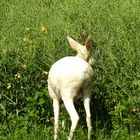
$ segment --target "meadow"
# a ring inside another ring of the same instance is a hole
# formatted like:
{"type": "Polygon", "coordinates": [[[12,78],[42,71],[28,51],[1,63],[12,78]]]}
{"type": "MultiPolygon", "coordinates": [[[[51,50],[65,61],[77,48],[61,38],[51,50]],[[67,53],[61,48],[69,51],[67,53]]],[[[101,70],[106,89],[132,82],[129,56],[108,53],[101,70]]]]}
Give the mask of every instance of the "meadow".
{"type": "MultiPolygon", "coordinates": [[[[97,140],[136,140],[140,139],[140,0],[79,0],[75,1],[63,0],[1,0],[0,3],[0,140],[47,140],[53,139],[53,117],[52,102],[49,96],[47,86],[47,78],[48,72],[52,64],[59,59],[65,56],[76,54],[69,46],[66,36],[68,35],[83,44],[85,40],[81,36],[81,34],[92,35],[94,43],[93,57],[96,61],[94,68],[94,74],[91,106],[92,116],[92,124],[93,128],[92,137],[97,140]]],[[[79,114],[81,116],[75,136],[74,140],[87,140],[87,130],[85,122],[85,113],[83,107],[82,101],[78,100],[75,104],[79,114]]],[[[70,125],[70,118],[62,103],[61,107],[59,140],[62,140],[67,138],[70,125]]]]}

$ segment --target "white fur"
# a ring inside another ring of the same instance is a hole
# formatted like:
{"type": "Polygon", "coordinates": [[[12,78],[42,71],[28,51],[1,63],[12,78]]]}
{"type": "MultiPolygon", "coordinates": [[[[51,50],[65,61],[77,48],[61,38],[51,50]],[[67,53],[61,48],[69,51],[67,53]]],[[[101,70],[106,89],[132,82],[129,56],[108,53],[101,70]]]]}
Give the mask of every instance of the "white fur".
{"type": "Polygon", "coordinates": [[[58,127],[59,111],[59,103],[60,99],[62,99],[67,110],[70,116],[71,120],[72,123],[68,140],[72,140],[74,132],[75,132],[79,117],[73,103],[74,98],[77,96],[83,96],[83,100],[86,113],[86,118],[88,130],[88,139],[90,139],[91,128],[91,123],[90,104],[90,100],[91,82],[93,74],[93,72],[92,68],[90,64],[93,64],[94,60],[91,56],[90,51],[91,53],[91,46],[83,46],[71,38],[67,37],[71,47],[72,48],[77,51],[77,56],[71,56],[65,57],[59,60],[53,64],[49,72],[48,79],[48,87],[49,93],[52,99],[53,99],[54,117],[55,121],[54,134],[54,140],[58,139],[57,138],[58,127]]]}

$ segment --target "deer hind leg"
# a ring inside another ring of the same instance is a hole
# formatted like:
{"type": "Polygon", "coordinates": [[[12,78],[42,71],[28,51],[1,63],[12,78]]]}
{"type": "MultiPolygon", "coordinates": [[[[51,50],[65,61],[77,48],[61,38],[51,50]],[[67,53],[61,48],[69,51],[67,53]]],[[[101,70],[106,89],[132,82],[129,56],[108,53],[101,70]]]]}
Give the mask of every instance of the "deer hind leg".
{"type": "Polygon", "coordinates": [[[91,123],[91,119],[90,106],[90,100],[91,96],[89,92],[88,91],[84,91],[84,99],[83,97],[84,106],[86,113],[86,119],[88,130],[88,140],[92,139],[91,138],[91,132],[92,128],[91,123]]]}
{"type": "Polygon", "coordinates": [[[54,140],[56,140],[58,136],[58,132],[59,122],[59,107],[60,109],[59,105],[60,107],[59,102],[59,98],[56,94],[54,90],[52,89],[50,84],[48,84],[48,88],[49,92],[50,95],[53,100],[53,105],[54,119],[54,140]]]}
{"type": "Polygon", "coordinates": [[[76,129],[77,124],[79,120],[79,117],[74,105],[73,101],[73,97],[70,95],[74,93],[71,93],[65,92],[67,93],[63,94],[62,98],[67,111],[68,111],[69,115],[70,115],[71,121],[72,125],[71,123],[70,133],[68,139],[68,140],[72,140],[74,133],[76,129]],[[68,96],[69,95],[71,96],[68,96]]]}
{"type": "Polygon", "coordinates": [[[55,99],[53,99],[53,104],[54,118],[54,122],[55,120],[54,125],[54,140],[56,140],[58,135],[59,119],[59,100],[55,99]]]}

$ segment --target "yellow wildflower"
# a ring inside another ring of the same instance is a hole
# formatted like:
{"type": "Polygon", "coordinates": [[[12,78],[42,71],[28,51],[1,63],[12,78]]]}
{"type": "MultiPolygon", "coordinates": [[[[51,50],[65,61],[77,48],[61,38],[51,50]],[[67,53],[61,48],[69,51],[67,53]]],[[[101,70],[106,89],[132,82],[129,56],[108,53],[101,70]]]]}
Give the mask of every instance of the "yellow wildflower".
{"type": "Polygon", "coordinates": [[[27,66],[26,64],[22,64],[21,66],[24,70],[25,68],[26,70],[27,66]]]}
{"type": "Polygon", "coordinates": [[[23,41],[26,46],[29,42],[29,39],[26,37],[25,38],[24,36],[23,41]]]}
{"type": "Polygon", "coordinates": [[[13,86],[12,85],[11,83],[7,83],[7,89],[9,89],[13,86]]]}
{"type": "Polygon", "coordinates": [[[133,107],[132,112],[139,112],[139,108],[134,108],[133,107]]]}
{"type": "Polygon", "coordinates": [[[28,28],[25,28],[25,31],[28,32],[30,31],[30,28],[26,27],[28,28]]]}
{"type": "Polygon", "coordinates": [[[42,26],[41,28],[41,32],[45,33],[49,32],[48,31],[46,26],[42,26]]]}
{"type": "Polygon", "coordinates": [[[48,75],[48,72],[47,71],[43,71],[42,74],[47,75],[48,75]]]}
{"type": "Polygon", "coordinates": [[[20,75],[22,74],[19,73],[15,74],[14,78],[15,76],[15,79],[18,79],[22,76],[20,75]]]}

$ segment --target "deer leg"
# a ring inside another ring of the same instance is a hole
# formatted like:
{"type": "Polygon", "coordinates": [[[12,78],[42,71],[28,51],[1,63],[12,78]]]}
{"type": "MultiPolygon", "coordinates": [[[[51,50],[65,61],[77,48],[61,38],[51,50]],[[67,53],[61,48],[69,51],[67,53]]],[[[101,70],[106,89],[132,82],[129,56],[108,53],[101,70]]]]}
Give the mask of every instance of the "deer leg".
{"type": "Polygon", "coordinates": [[[77,112],[73,103],[73,100],[71,99],[66,99],[68,100],[63,99],[64,103],[65,106],[70,116],[72,124],[71,125],[70,133],[68,139],[68,140],[72,140],[74,133],[76,129],[77,124],[79,120],[79,117],[77,112]]]}
{"type": "Polygon", "coordinates": [[[59,123],[58,124],[59,116],[59,100],[55,99],[53,99],[53,103],[54,117],[54,122],[55,120],[54,125],[54,140],[58,139],[57,138],[58,133],[58,129],[59,123]]]}
{"type": "Polygon", "coordinates": [[[86,119],[88,130],[88,140],[90,140],[91,134],[91,130],[92,128],[91,123],[91,119],[90,106],[90,95],[88,94],[87,93],[84,97],[83,103],[84,101],[84,106],[86,113],[86,119]]]}

